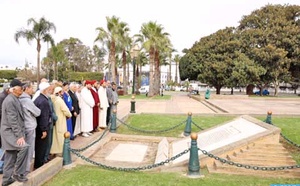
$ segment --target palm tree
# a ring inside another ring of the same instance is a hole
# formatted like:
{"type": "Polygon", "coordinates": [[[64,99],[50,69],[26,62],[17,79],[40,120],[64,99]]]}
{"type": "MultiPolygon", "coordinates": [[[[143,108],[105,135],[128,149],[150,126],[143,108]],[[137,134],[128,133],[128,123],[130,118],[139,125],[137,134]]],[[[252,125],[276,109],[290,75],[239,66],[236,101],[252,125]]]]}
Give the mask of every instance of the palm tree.
{"type": "Polygon", "coordinates": [[[168,52],[171,50],[172,46],[170,39],[168,38],[169,34],[167,33],[163,33],[163,34],[158,42],[157,47],[158,45],[158,50],[156,51],[155,62],[155,72],[156,74],[155,81],[156,79],[155,84],[156,92],[159,93],[159,89],[161,85],[160,86],[161,79],[161,75],[160,66],[162,65],[166,65],[166,60],[168,56],[168,52]]]}
{"type": "Polygon", "coordinates": [[[167,48],[167,52],[166,50],[169,60],[169,64],[168,62],[169,68],[169,72],[167,77],[167,81],[170,82],[171,82],[172,78],[171,79],[172,69],[172,54],[173,52],[177,52],[177,50],[171,47],[167,48]]]}
{"type": "Polygon", "coordinates": [[[160,76],[159,68],[159,46],[161,46],[162,40],[164,40],[168,34],[169,33],[163,33],[163,29],[162,25],[158,24],[155,22],[149,21],[151,22],[145,23],[143,24],[140,31],[142,33],[138,35],[135,35],[138,37],[137,41],[141,42],[143,47],[143,49],[144,47],[148,53],[149,51],[149,68],[150,66],[149,73],[149,84],[150,84],[149,88],[149,92],[148,96],[153,96],[159,94],[159,87],[157,87],[157,77],[160,76]]]}
{"type": "MultiPolygon", "coordinates": [[[[123,34],[121,38],[120,46],[122,50],[122,59],[123,77],[123,89],[126,96],[128,93],[127,87],[128,85],[128,79],[126,74],[127,60],[127,54],[130,50],[131,45],[132,41],[128,34],[129,30],[128,29],[123,31],[123,34]]],[[[124,29],[127,27],[122,28],[124,29]]]]}
{"type": "Polygon", "coordinates": [[[181,58],[179,54],[176,54],[174,58],[175,66],[175,82],[177,85],[178,81],[178,65],[181,58]]]}
{"type": "Polygon", "coordinates": [[[115,70],[116,66],[116,57],[115,59],[116,53],[116,45],[118,45],[121,40],[121,39],[125,32],[129,31],[129,28],[127,27],[127,23],[123,22],[120,22],[119,18],[115,16],[110,17],[106,17],[107,23],[107,32],[104,28],[100,27],[99,27],[95,29],[99,32],[97,38],[96,36],[95,42],[98,41],[102,42],[103,45],[108,47],[109,55],[108,61],[110,65],[110,71],[112,74],[112,81],[116,82],[116,74],[115,70]]]}
{"type": "Polygon", "coordinates": [[[40,79],[40,56],[41,46],[41,42],[51,42],[52,45],[54,45],[54,40],[49,32],[53,30],[56,32],[56,28],[54,24],[53,23],[48,21],[43,17],[38,21],[37,21],[33,18],[28,19],[27,24],[28,26],[32,24],[32,29],[21,29],[16,32],[14,37],[16,42],[19,43],[19,38],[26,38],[29,43],[33,40],[36,40],[37,46],[37,83],[39,83],[40,79]]]}

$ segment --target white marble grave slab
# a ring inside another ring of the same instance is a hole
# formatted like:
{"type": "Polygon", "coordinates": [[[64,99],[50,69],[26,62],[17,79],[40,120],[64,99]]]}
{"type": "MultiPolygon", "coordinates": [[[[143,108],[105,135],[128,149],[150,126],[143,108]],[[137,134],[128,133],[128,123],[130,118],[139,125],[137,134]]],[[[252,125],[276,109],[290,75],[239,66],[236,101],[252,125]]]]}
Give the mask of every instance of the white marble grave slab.
{"type": "MultiPolygon", "coordinates": [[[[218,127],[199,134],[198,135],[197,143],[199,148],[203,150],[210,151],[223,147],[230,144],[247,138],[255,135],[262,132],[268,130],[258,125],[243,118],[239,118],[228,123],[218,127]]],[[[190,136],[183,139],[178,141],[177,141],[172,144],[172,157],[187,149],[190,147],[191,140],[190,136]]],[[[189,159],[189,153],[188,153],[173,161],[173,163],[178,163],[189,159]]],[[[198,151],[200,156],[201,151],[198,151]]]]}
{"type": "Polygon", "coordinates": [[[166,160],[167,158],[168,160],[169,148],[169,143],[166,137],[165,137],[159,142],[158,146],[157,153],[155,161],[155,163],[159,163],[166,160]]]}
{"type": "Polygon", "coordinates": [[[116,161],[135,162],[142,162],[147,151],[148,146],[147,145],[135,144],[118,144],[113,150],[105,159],[108,160],[116,161]]]}

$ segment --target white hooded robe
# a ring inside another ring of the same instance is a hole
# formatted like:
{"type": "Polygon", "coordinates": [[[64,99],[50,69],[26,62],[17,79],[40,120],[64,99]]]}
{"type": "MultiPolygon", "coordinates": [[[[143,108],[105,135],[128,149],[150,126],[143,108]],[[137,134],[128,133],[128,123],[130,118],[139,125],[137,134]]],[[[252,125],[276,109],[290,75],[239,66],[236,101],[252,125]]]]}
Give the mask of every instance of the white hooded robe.
{"type": "Polygon", "coordinates": [[[89,132],[93,130],[93,108],[95,104],[93,97],[90,91],[87,87],[84,87],[81,91],[81,109],[80,113],[81,119],[81,132],[89,132]]]}

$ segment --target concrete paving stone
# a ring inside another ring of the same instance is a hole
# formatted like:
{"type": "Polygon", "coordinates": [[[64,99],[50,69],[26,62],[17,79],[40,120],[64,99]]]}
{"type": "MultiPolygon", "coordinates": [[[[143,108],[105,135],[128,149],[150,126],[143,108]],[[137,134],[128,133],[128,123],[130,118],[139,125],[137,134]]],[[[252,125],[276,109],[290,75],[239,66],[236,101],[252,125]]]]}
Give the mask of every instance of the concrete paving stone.
{"type": "Polygon", "coordinates": [[[135,162],[142,162],[146,153],[148,147],[147,145],[135,144],[125,144],[119,143],[115,148],[105,159],[107,160],[116,161],[135,162]]]}

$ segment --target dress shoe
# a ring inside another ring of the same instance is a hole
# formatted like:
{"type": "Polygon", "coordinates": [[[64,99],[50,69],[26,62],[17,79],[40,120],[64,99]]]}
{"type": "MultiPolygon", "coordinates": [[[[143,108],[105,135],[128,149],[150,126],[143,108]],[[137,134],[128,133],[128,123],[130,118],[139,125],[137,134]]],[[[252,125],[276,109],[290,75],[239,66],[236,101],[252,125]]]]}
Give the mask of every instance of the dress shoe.
{"type": "Polygon", "coordinates": [[[84,137],[88,137],[90,136],[86,133],[83,133],[82,136],[84,137]]]}
{"type": "Polygon", "coordinates": [[[2,182],[2,186],[8,186],[16,181],[14,180],[16,179],[10,178],[7,182],[3,183],[2,182]]]}
{"type": "Polygon", "coordinates": [[[28,178],[25,176],[21,174],[19,175],[15,174],[11,177],[14,179],[18,181],[19,182],[24,182],[28,181],[28,178]]]}

